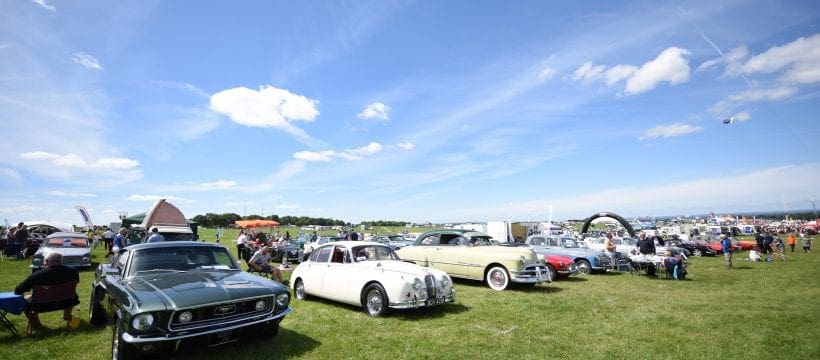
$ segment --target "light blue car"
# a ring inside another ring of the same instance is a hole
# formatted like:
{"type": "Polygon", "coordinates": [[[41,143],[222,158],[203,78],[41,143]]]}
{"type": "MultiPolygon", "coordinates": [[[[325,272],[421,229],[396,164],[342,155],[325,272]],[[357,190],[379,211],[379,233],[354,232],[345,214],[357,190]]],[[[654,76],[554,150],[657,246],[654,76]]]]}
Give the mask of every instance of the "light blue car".
{"type": "Polygon", "coordinates": [[[550,254],[567,256],[573,259],[578,268],[578,272],[582,274],[589,274],[594,270],[605,270],[612,266],[610,257],[605,253],[580,246],[572,237],[563,237],[540,234],[529,235],[525,243],[538,254],[543,255],[550,254]]]}

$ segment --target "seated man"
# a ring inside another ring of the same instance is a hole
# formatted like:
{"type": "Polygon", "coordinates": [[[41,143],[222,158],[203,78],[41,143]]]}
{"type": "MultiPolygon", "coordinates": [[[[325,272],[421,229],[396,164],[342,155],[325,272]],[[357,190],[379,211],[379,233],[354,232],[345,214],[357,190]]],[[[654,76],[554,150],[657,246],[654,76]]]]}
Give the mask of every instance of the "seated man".
{"type": "Polygon", "coordinates": [[[270,252],[270,248],[267,246],[263,246],[261,249],[255,252],[248,262],[248,265],[255,270],[260,272],[272,274],[275,280],[282,282],[282,277],[279,269],[270,266],[271,259],[270,252]]]}
{"type": "MultiPolygon", "coordinates": [[[[51,252],[44,260],[45,268],[30,275],[15,288],[14,293],[20,295],[33,290],[35,286],[50,285],[57,285],[74,282],[79,282],[79,275],[77,271],[62,264],[63,257],[61,253],[51,252]]],[[[67,321],[71,321],[71,311],[73,307],[79,304],[79,300],[75,292],[73,299],[51,304],[47,304],[45,311],[49,311],[62,309],[64,314],[63,318],[67,321]]],[[[27,316],[32,330],[37,330],[42,327],[37,311],[26,311],[27,316]]],[[[31,295],[25,297],[27,302],[31,302],[31,295]]]]}

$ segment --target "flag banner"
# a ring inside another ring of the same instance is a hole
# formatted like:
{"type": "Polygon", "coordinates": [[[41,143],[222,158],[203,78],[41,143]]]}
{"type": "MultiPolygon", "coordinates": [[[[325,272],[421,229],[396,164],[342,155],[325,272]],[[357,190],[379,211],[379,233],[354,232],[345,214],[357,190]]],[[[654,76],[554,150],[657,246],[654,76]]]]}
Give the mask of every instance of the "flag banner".
{"type": "Polygon", "coordinates": [[[82,206],[79,205],[74,208],[80,213],[86,226],[89,230],[93,228],[93,224],[90,216],[87,210],[87,209],[82,206]]]}

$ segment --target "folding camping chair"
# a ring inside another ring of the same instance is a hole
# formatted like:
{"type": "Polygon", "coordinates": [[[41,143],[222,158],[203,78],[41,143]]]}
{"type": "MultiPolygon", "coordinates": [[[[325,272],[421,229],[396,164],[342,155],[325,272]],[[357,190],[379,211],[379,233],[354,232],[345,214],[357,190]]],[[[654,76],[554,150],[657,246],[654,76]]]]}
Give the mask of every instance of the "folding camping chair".
{"type": "MultiPolygon", "coordinates": [[[[28,307],[26,311],[29,320],[27,329],[27,333],[31,333],[33,329],[33,325],[30,319],[36,314],[54,311],[63,311],[67,309],[71,309],[80,302],[75,301],[75,294],[77,282],[69,282],[56,285],[38,285],[34,287],[28,307]]],[[[63,317],[68,322],[72,319],[63,317]]]]}

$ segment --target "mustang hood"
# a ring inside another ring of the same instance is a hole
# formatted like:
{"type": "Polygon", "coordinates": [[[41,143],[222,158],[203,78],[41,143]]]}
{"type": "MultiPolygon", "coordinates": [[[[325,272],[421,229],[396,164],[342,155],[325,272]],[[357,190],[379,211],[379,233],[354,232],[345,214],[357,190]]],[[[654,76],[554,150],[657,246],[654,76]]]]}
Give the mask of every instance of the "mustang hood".
{"type": "Polygon", "coordinates": [[[243,272],[228,273],[224,272],[192,271],[183,273],[156,273],[130,279],[125,285],[125,289],[132,294],[137,301],[136,305],[147,310],[180,309],[187,308],[198,305],[223,302],[258,296],[274,295],[273,289],[276,285],[272,281],[247,274],[243,272]]]}

